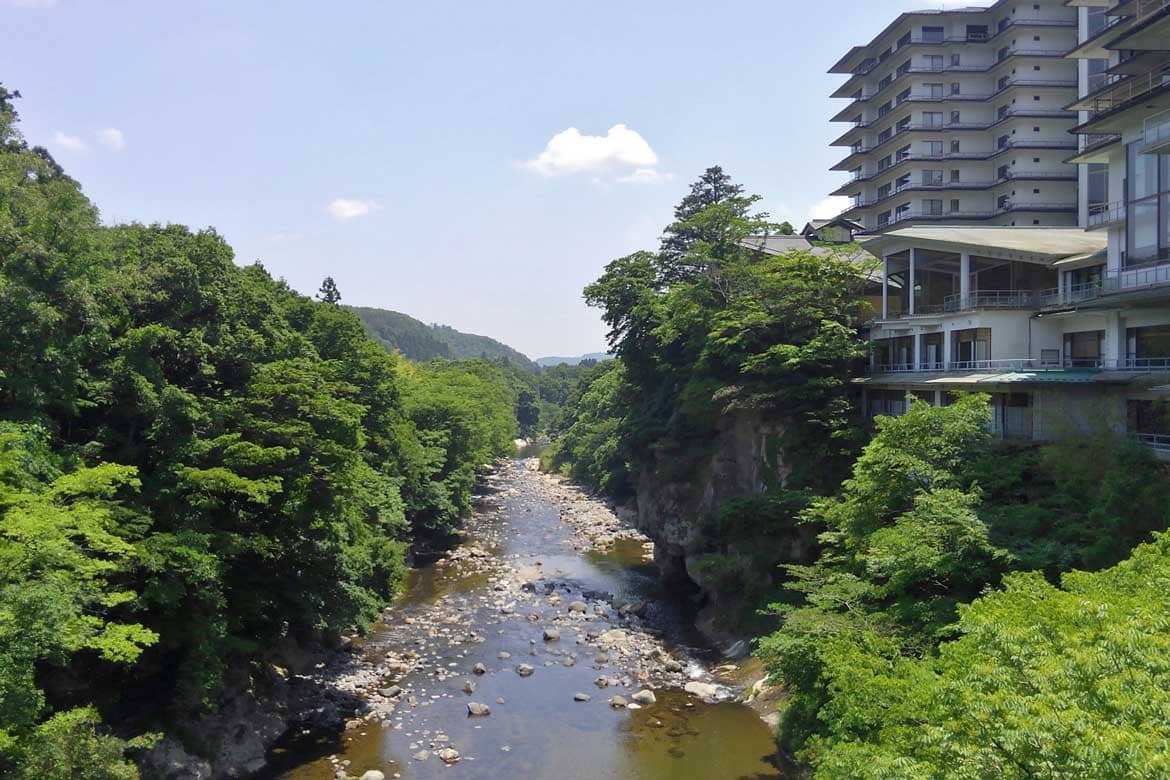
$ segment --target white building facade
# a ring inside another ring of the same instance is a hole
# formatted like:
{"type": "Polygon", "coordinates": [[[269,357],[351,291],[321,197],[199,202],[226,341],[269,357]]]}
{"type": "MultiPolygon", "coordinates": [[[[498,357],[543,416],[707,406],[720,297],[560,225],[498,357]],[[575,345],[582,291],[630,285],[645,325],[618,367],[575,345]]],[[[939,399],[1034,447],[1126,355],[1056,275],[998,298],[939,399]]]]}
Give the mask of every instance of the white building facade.
{"type": "Polygon", "coordinates": [[[963,223],[880,226],[862,245],[884,263],[882,310],[870,330],[873,344],[869,374],[858,381],[868,414],[899,414],[905,407],[908,392],[936,404],[946,403],[953,390],[989,391],[993,399],[995,432],[1007,439],[1050,440],[1068,431],[1104,426],[1132,433],[1170,460],[1170,422],[1166,411],[1170,390],[1170,0],[1068,0],[1067,9],[1077,17],[1077,41],[1066,57],[1079,77],[1078,91],[1064,108],[1077,114],[1066,133],[1078,150],[1064,155],[1065,164],[1080,166],[1073,188],[1079,227],[993,227],[963,223]]]}
{"type": "Polygon", "coordinates": [[[1077,95],[1077,65],[1065,57],[1078,43],[1078,12],[1060,0],[1001,0],[990,7],[904,13],[866,45],[855,47],[829,70],[850,76],[833,95],[850,101],[833,119],[851,125],[832,145],[845,147],[846,155],[833,169],[849,172],[849,181],[833,194],[851,197],[853,205],[841,215],[873,231],[926,223],[1066,226],[1077,225],[1076,191],[1077,169],[1064,160],[1078,147],[1068,132],[1078,117],[1066,107],[1077,95]]]}

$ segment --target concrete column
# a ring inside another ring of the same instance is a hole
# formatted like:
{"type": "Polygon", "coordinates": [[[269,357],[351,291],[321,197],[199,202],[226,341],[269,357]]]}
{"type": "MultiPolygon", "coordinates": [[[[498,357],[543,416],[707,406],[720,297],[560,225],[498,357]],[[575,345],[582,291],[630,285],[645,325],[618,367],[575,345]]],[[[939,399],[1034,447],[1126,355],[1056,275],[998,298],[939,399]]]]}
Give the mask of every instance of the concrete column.
{"type": "Polygon", "coordinates": [[[907,288],[905,292],[908,303],[907,311],[911,315],[915,314],[915,305],[916,265],[916,250],[912,247],[909,251],[909,266],[907,288]]]}
{"type": "Polygon", "coordinates": [[[961,308],[968,306],[970,297],[970,254],[965,252],[960,254],[960,290],[961,308]]]}
{"type": "Polygon", "coordinates": [[[922,334],[915,332],[912,337],[912,342],[911,365],[913,370],[919,370],[921,366],[921,346],[922,334]]]}
{"type": "Polygon", "coordinates": [[[944,331],[943,348],[943,360],[944,368],[948,369],[952,359],[952,346],[951,331],[944,331]]]}
{"type": "Polygon", "coordinates": [[[890,265],[888,256],[883,256],[883,271],[882,294],[882,320],[888,319],[889,313],[888,307],[889,299],[889,269],[890,265]]]}
{"type": "Polygon", "coordinates": [[[1120,312],[1115,311],[1106,313],[1105,341],[1104,354],[1107,365],[1122,367],[1127,357],[1127,322],[1120,312]]]}

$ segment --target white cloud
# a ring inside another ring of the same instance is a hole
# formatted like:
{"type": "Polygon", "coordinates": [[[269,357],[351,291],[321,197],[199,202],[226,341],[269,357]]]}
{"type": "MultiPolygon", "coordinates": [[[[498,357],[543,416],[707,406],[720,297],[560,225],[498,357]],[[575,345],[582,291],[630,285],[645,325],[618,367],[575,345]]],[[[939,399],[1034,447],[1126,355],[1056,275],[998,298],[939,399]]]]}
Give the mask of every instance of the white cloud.
{"type": "MultiPolygon", "coordinates": [[[[583,135],[577,128],[571,127],[553,136],[539,155],[524,165],[531,170],[546,176],[605,170],[613,168],[629,168],[651,170],[658,162],[658,156],[640,134],[621,123],[610,128],[604,136],[583,135]]],[[[640,178],[644,181],[647,174],[642,173],[640,178]]],[[[630,176],[638,176],[636,169],[630,176]]]]}
{"type": "Polygon", "coordinates": [[[56,7],[58,0],[8,0],[8,4],[13,7],[22,8],[45,9],[56,7]]]}
{"type": "Polygon", "coordinates": [[[346,220],[366,216],[379,207],[375,201],[343,198],[339,198],[332,201],[328,206],[328,211],[335,219],[346,220]]]}
{"type": "Polygon", "coordinates": [[[53,139],[54,144],[68,151],[76,152],[83,151],[87,148],[85,143],[79,136],[71,136],[59,130],[55,132],[53,139]]]}
{"type": "Polygon", "coordinates": [[[110,127],[99,130],[95,133],[96,138],[99,143],[113,150],[117,151],[122,150],[125,146],[125,138],[123,132],[119,129],[110,127]]]}
{"type": "Polygon", "coordinates": [[[849,206],[851,202],[850,198],[843,196],[828,196],[811,207],[808,212],[808,219],[829,219],[837,216],[849,206]]]}
{"type": "Polygon", "coordinates": [[[670,180],[673,176],[668,173],[663,173],[651,168],[638,168],[629,174],[618,178],[618,181],[625,183],[653,183],[670,180]]]}

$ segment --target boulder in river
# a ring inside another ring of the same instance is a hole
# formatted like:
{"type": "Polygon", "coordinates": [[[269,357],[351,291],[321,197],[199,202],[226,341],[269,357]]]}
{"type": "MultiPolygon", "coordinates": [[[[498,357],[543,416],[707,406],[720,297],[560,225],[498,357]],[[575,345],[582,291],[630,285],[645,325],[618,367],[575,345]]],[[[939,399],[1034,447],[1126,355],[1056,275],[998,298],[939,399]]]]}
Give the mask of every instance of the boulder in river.
{"type": "Polygon", "coordinates": [[[532,675],[534,671],[534,667],[528,664],[519,664],[516,668],[517,674],[522,677],[527,677],[532,675]]]}
{"type": "Polygon", "coordinates": [[[490,706],[479,702],[468,702],[467,705],[468,714],[471,716],[487,716],[491,714],[490,706]]]}
{"type": "Polygon", "coordinates": [[[703,699],[714,699],[718,698],[719,690],[717,686],[712,684],[695,681],[690,681],[685,684],[684,689],[687,693],[703,699]]]}
{"type": "Polygon", "coordinates": [[[581,613],[587,612],[588,607],[586,603],[582,601],[574,601],[570,603],[568,608],[570,612],[581,613]]]}
{"type": "Polygon", "coordinates": [[[385,780],[385,774],[378,770],[369,770],[361,775],[360,780],[385,780]]]}
{"type": "Polygon", "coordinates": [[[610,706],[615,709],[621,709],[627,707],[627,701],[623,696],[615,695],[609,701],[610,706]]]}
{"type": "Polygon", "coordinates": [[[574,694],[574,700],[578,702],[587,702],[591,700],[591,695],[581,692],[579,692],[574,694]]]}
{"type": "Polygon", "coordinates": [[[647,705],[654,704],[656,701],[656,697],[654,693],[647,689],[642,689],[633,695],[632,700],[638,704],[647,705]]]}
{"type": "Polygon", "coordinates": [[[482,663],[476,663],[473,667],[473,672],[478,675],[484,675],[487,671],[486,666],[482,663]]]}
{"type": "Polygon", "coordinates": [[[439,751],[438,755],[441,760],[448,764],[454,764],[460,760],[460,755],[458,751],[452,748],[446,748],[439,751]]]}
{"type": "Polygon", "coordinates": [[[549,628],[544,629],[543,636],[545,641],[554,641],[559,640],[560,636],[559,630],[550,626],[549,628]]]}

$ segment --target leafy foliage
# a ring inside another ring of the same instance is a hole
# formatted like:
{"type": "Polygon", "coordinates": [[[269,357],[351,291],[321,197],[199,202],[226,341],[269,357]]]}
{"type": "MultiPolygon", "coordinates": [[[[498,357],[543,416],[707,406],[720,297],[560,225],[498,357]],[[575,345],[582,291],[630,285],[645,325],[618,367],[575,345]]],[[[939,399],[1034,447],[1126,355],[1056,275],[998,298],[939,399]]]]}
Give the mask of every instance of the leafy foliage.
{"type": "Polygon", "coordinates": [[[391,596],[403,574],[405,548],[449,535],[469,506],[477,468],[512,449],[519,392],[508,370],[480,361],[414,366],[369,338],[359,317],[338,305],[337,285],[323,284],[319,303],[297,294],[256,265],[240,269],[218,234],[174,225],[100,227],[95,209],[45,150],[29,148],[16,130],[11,93],[0,90],[0,326],[6,340],[0,365],[0,775],[118,778],[135,776],[122,754],[142,743],[117,739],[101,724],[99,711],[118,709],[121,679],[150,690],[161,706],[145,720],[166,721],[168,707],[213,702],[225,668],[258,659],[281,640],[315,640],[367,622],[391,596]],[[62,687],[54,679],[83,680],[62,687]]]}

